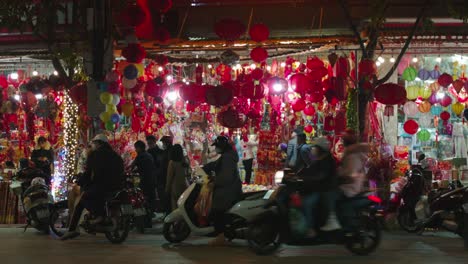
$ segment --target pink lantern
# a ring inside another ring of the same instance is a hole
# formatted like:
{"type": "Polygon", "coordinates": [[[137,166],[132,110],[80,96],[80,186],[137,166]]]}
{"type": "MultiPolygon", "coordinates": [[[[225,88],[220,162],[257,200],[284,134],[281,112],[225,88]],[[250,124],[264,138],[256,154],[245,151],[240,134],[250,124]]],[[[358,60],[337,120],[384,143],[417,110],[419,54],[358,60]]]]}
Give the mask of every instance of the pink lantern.
{"type": "Polygon", "coordinates": [[[419,110],[418,111],[418,106],[415,102],[411,101],[409,101],[405,103],[404,108],[404,112],[406,116],[410,117],[414,117],[418,114],[419,110]]]}

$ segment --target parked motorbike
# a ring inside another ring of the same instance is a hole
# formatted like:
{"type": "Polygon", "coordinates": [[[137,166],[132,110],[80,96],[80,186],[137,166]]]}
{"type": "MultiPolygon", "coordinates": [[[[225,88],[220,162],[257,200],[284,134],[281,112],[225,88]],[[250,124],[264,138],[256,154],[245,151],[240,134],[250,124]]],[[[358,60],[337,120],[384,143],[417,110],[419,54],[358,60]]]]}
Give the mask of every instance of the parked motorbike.
{"type": "MultiPolygon", "coordinates": [[[[316,237],[308,237],[302,234],[298,235],[294,230],[298,223],[291,223],[291,214],[297,215],[302,214],[301,210],[291,208],[289,205],[291,195],[296,194],[302,184],[302,180],[298,179],[289,179],[284,181],[282,185],[270,194],[267,210],[250,225],[247,233],[249,246],[251,250],[260,255],[265,255],[273,253],[279,248],[281,244],[300,245],[344,244],[348,250],[357,255],[367,255],[375,251],[381,240],[381,229],[378,221],[383,212],[376,206],[381,202],[378,197],[369,196],[360,196],[349,199],[344,199],[337,202],[337,215],[340,222],[343,226],[344,221],[349,221],[353,229],[346,232],[342,230],[338,230],[329,232],[319,231],[316,237]],[[346,218],[339,213],[342,206],[352,206],[355,212],[355,216],[346,218]]],[[[325,224],[328,213],[323,209],[318,209],[316,230],[325,224]]]]}
{"type": "Polygon", "coordinates": [[[425,228],[442,228],[459,235],[464,238],[465,243],[468,247],[468,186],[463,186],[460,181],[452,181],[447,188],[439,188],[431,190],[427,193],[423,188],[428,185],[420,170],[412,170],[408,177],[408,182],[401,193],[402,203],[399,209],[398,216],[398,221],[401,227],[408,232],[415,233],[423,232],[425,228]]]}
{"type": "Polygon", "coordinates": [[[15,194],[19,196],[19,199],[22,203],[27,219],[27,226],[25,227],[25,231],[30,225],[38,230],[47,234],[49,233],[49,227],[52,227],[51,222],[51,215],[54,214],[54,201],[51,193],[43,178],[37,177],[30,182],[13,181],[10,187],[15,194]]]}
{"type": "Polygon", "coordinates": [[[137,187],[139,184],[139,179],[140,181],[139,175],[135,172],[130,172],[126,174],[126,189],[131,204],[133,208],[132,225],[136,228],[139,233],[144,233],[145,229],[145,218],[150,214],[150,210],[148,210],[146,201],[145,200],[144,195],[141,189],[137,187]]]}
{"type": "MultiPolygon", "coordinates": [[[[203,180],[199,179],[191,184],[180,197],[177,202],[178,208],[175,210],[164,219],[163,233],[166,240],[172,243],[179,243],[188,238],[190,234],[201,236],[212,236],[216,234],[213,225],[202,226],[197,219],[197,216],[194,209],[196,202],[202,188],[203,180]]],[[[267,192],[262,190],[261,192],[248,193],[244,194],[244,199],[233,206],[226,214],[227,224],[226,223],[225,237],[229,240],[246,238],[246,232],[249,225],[259,215],[267,211],[264,207],[267,201],[263,198],[267,192]]]]}

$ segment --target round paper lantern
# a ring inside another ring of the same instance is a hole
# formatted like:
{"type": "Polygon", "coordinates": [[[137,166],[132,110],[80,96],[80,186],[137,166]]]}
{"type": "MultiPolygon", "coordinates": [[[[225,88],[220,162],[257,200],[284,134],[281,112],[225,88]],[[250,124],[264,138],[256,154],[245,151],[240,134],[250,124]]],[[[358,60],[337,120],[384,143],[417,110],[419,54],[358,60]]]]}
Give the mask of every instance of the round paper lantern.
{"type": "Polygon", "coordinates": [[[399,104],[403,103],[406,99],[407,95],[407,92],[404,87],[394,83],[384,83],[386,84],[379,85],[375,90],[374,95],[376,100],[380,103],[387,105],[392,105],[399,104]]]}
{"type": "Polygon", "coordinates": [[[209,105],[218,106],[216,107],[227,105],[233,100],[233,91],[222,86],[212,86],[207,88],[206,93],[206,101],[209,105]]]}
{"type": "Polygon", "coordinates": [[[148,2],[148,6],[153,10],[157,10],[158,12],[162,14],[166,13],[172,8],[173,4],[173,0],[150,0],[146,2],[148,2]]]}
{"type": "Polygon", "coordinates": [[[419,123],[421,127],[426,127],[424,128],[430,127],[432,123],[433,117],[430,113],[425,113],[427,114],[421,114],[419,118],[419,123]]]}
{"type": "Polygon", "coordinates": [[[146,19],[146,14],[142,8],[137,4],[128,4],[122,11],[120,15],[120,17],[126,26],[135,27],[136,27],[144,23],[146,19]]]}
{"type": "Polygon", "coordinates": [[[429,102],[433,105],[438,103],[439,101],[439,99],[437,97],[437,93],[433,93],[429,98],[429,102]]]}
{"type": "Polygon", "coordinates": [[[419,127],[418,123],[414,120],[407,120],[404,124],[403,128],[406,133],[412,135],[416,134],[418,131],[419,127]]]}
{"type": "Polygon", "coordinates": [[[316,70],[324,67],[325,65],[323,61],[319,58],[317,56],[313,56],[315,57],[309,58],[311,57],[307,58],[306,65],[309,70],[316,70]]]}
{"type": "Polygon", "coordinates": [[[241,86],[241,96],[255,100],[262,99],[265,95],[265,89],[263,85],[261,84],[256,85],[254,82],[251,81],[246,83],[241,86]]]}
{"type": "Polygon", "coordinates": [[[445,73],[441,75],[440,76],[438,79],[438,83],[442,86],[446,88],[451,84],[452,84],[453,80],[453,79],[452,75],[445,73]]]}
{"type": "Polygon", "coordinates": [[[304,131],[307,133],[311,133],[313,131],[313,127],[310,125],[308,125],[304,127],[304,131]]]}
{"type": "Polygon", "coordinates": [[[321,67],[309,71],[307,75],[312,81],[322,81],[323,78],[328,75],[328,72],[327,68],[323,67],[321,67]]]}
{"type": "Polygon", "coordinates": [[[435,69],[431,71],[430,72],[431,79],[437,80],[441,75],[440,71],[437,69],[435,69]]]}
{"type": "Polygon", "coordinates": [[[407,87],[406,86],[406,91],[407,99],[412,100],[414,100],[418,98],[419,94],[420,87],[416,85],[411,85],[407,87]]]}
{"type": "Polygon", "coordinates": [[[262,42],[268,39],[270,33],[269,29],[265,24],[259,23],[260,24],[256,24],[252,25],[249,31],[249,34],[252,40],[258,42],[262,42]]]}
{"type": "Polygon", "coordinates": [[[138,43],[130,43],[129,45],[122,50],[122,56],[125,57],[128,62],[133,63],[141,63],[146,56],[146,52],[144,48],[138,43]]]}
{"type": "Polygon", "coordinates": [[[264,73],[262,69],[258,68],[254,69],[251,73],[252,79],[256,80],[260,80],[263,76],[264,73]]]}
{"type": "Polygon", "coordinates": [[[134,108],[132,103],[128,102],[126,102],[126,103],[122,105],[122,112],[124,116],[129,117],[132,115],[133,109],[134,108]]]}
{"type": "Polygon", "coordinates": [[[100,100],[102,104],[107,104],[105,105],[112,103],[113,98],[112,94],[111,94],[108,92],[104,92],[100,94],[100,100]]]}
{"type": "Polygon", "coordinates": [[[419,69],[418,76],[421,80],[425,81],[429,79],[430,79],[430,72],[424,69],[421,69],[420,71],[419,69]]]}
{"type": "Polygon", "coordinates": [[[431,109],[431,103],[428,102],[428,101],[424,101],[419,104],[418,109],[421,113],[428,113],[431,109]]]}
{"type": "Polygon", "coordinates": [[[418,111],[418,106],[415,102],[411,101],[409,101],[405,103],[404,108],[404,113],[409,117],[414,117],[418,114],[419,110],[418,111]]]}
{"type": "Polygon", "coordinates": [[[464,109],[465,109],[465,105],[459,102],[458,102],[454,104],[453,104],[451,108],[452,108],[452,111],[455,115],[460,116],[464,109]]]}
{"type": "Polygon", "coordinates": [[[417,75],[417,71],[414,67],[410,66],[404,70],[404,71],[402,75],[403,80],[410,81],[414,81],[416,79],[417,75]]]}
{"type": "Polygon", "coordinates": [[[270,78],[269,78],[266,83],[267,86],[269,90],[270,94],[281,95],[279,94],[284,94],[288,89],[288,83],[284,78],[280,78],[280,77],[275,76],[270,78]]]}
{"type": "Polygon", "coordinates": [[[455,80],[452,84],[453,87],[458,94],[464,86],[464,82],[462,80],[458,79],[459,80],[455,80]]]}
{"type": "Polygon", "coordinates": [[[291,75],[291,77],[289,79],[289,83],[291,87],[296,93],[303,94],[307,93],[311,88],[310,80],[309,79],[306,75],[302,73],[298,73],[298,74],[291,75]]]}
{"type": "Polygon", "coordinates": [[[138,75],[138,71],[137,67],[133,64],[128,64],[124,69],[124,70],[123,74],[125,78],[131,80],[136,79],[138,75]]]}
{"type": "Polygon", "coordinates": [[[184,85],[180,87],[179,93],[180,97],[185,101],[188,101],[194,103],[203,103],[206,99],[206,92],[207,86],[199,85],[195,83],[191,83],[188,85],[184,85]]]}
{"type": "Polygon", "coordinates": [[[423,129],[417,133],[417,137],[420,141],[424,142],[429,140],[431,136],[429,131],[427,129],[423,129]]]}
{"type": "Polygon", "coordinates": [[[437,92],[439,90],[440,86],[438,82],[436,82],[438,81],[434,82],[429,85],[429,89],[433,92],[437,92]]]}
{"type": "Polygon", "coordinates": [[[258,63],[262,63],[263,62],[268,58],[268,54],[267,50],[262,47],[257,47],[251,50],[253,51],[250,52],[250,56],[253,61],[258,63]]]}
{"type": "Polygon", "coordinates": [[[235,19],[228,18],[224,18],[215,23],[214,27],[214,31],[219,38],[229,41],[233,41],[238,39],[245,33],[246,29],[245,25],[239,20],[235,19]]]}
{"type": "Polygon", "coordinates": [[[362,59],[358,66],[358,72],[361,77],[368,76],[376,75],[377,73],[377,67],[374,61],[370,59],[362,59]]]}
{"type": "Polygon", "coordinates": [[[123,78],[122,81],[122,86],[127,89],[131,89],[135,87],[137,84],[137,79],[132,79],[132,80],[125,78],[123,78]]]}
{"type": "Polygon", "coordinates": [[[452,102],[452,98],[447,94],[445,94],[439,101],[440,104],[444,107],[448,107],[452,102]]]}
{"type": "Polygon", "coordinates": [[[446,112],[448,111],[444,111],[440,114],[440,118],[444,121],[446,121],[450,119],[450,113],[446,112]]]}
{"type": "Polygon", "coordinates": [[[432,90],[428,87],[421,87],[418,92],[419,97],[423,98],[421,99],[426,99],[430,98],[430,97],[432,94],[432,90]]]}
{"type": "Polygon", "coordinates": [[[294,112],[299,112],[304,110],[306,106],[306,103],[304,99],[300,98],[296,99],[292,104],[292,108],[294,112]]]}
{"type": "Polygon", "coordinates": [[[439,105],[434,105],[432,106],[430,111],[432,115],[437,116],[441,114],[443,110],[441,106],[439,105]]]}
{"type": "Polygon", "coordinates": [[[316,111],[314,106],[312,105],[307,105],[309,106],[305,107],[304,111],[303,109],[305,115],[310,116],[311,116],[315,115],[316,111]]]}

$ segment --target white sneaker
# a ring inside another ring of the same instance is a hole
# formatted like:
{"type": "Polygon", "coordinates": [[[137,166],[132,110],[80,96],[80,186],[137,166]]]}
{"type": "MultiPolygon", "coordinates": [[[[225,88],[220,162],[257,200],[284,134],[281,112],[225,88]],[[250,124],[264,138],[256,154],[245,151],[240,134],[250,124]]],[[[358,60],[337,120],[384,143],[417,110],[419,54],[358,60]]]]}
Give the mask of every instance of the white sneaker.
{"type": "Polygon", "coordinates": [[[326,224],[320,228],[320,230],[325,231],[331,231],[341,229],[341,226],[338,221],[336,216],[335,212],[331,212],[333,213],[330,213],[326,224]]]}

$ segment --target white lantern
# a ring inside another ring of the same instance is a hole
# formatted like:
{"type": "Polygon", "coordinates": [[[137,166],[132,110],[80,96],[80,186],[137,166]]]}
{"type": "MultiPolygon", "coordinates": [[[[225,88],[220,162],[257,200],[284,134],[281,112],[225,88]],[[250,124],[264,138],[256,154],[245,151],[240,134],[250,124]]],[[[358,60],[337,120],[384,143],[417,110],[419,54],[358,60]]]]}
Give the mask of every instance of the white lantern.
{"type": "Polygon", "coordinates": [[[418,111],[418,106],[415,102],[411,101],[409,101],[405,103],[404,108],[404,112],[407,117],[414,117],[418,114],[419,110],[418,111]]]}

